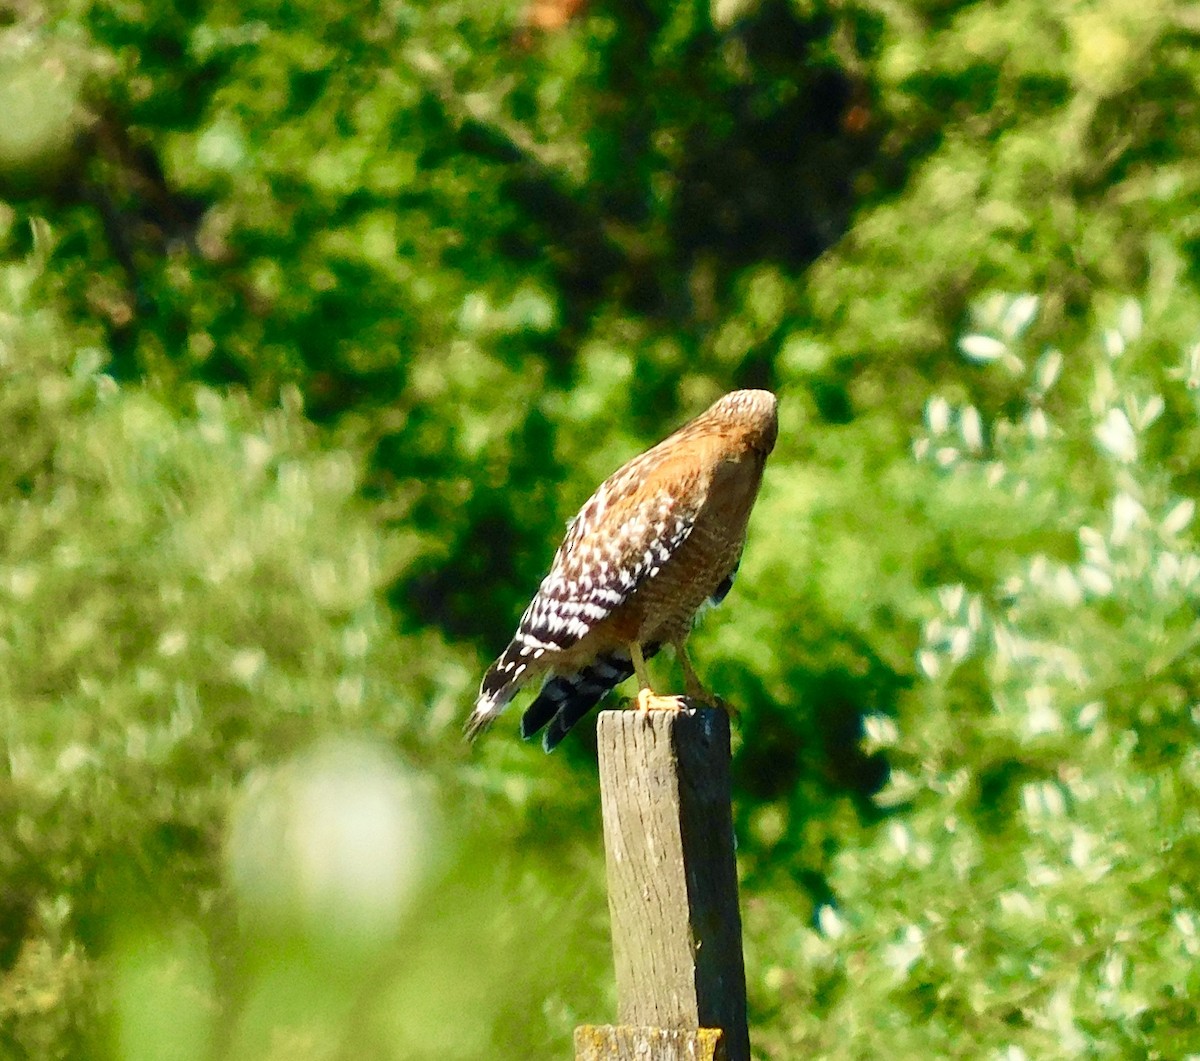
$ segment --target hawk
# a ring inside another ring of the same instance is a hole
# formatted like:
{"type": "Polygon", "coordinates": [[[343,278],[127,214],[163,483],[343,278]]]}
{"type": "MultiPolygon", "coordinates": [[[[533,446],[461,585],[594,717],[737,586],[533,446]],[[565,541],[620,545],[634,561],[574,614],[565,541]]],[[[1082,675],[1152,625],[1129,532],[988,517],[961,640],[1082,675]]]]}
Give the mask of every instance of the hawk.
{"type": "Polygon", "coordinates": [[[728,394],[656,446],[625,464],[604,481],[571,522],[547,575],[523,615],[511,643],[486,672],[464,732],[471,741],[490,725],[522,686],[543,678],[541,691],[522,716],[521,734],[528,739],[544,728],[543,746],[548,751],[616,685],[635,674],[639,685],[637,704],[640,710],[679,710],[687,706],[685,697],[657,695],[652,689],[645,662],[667,644],[673,647],[683,669],[687,699],[711,703],[685,652],[686,638],[702,605],[721,602],[731,587],[745,541],[748,519],[778,433],[776,396],[764,390],[740,390],[728,394]]]}

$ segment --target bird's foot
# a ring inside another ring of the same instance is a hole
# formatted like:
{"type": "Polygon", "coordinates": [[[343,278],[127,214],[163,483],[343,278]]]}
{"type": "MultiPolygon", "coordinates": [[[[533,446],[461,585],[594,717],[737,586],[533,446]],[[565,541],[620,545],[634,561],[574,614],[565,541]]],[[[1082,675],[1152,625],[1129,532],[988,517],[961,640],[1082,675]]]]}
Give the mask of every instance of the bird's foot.
{"type": "Polygon", "coordinates": [[[686,698],[690,706],[705,706],[715,708],[724,712],[731,721],[740,723],[740,712],[727,701],[718,695],[708,691],[697,683],[690,687],[686,698]]]}
{"type": "Polygon", "coordinates": [[[725,713],[732,723],[736,723],[740,724],[741,718],[740,712],[731,704],[723,698],[715,694],[709,694],[706,702],[725,713]]]}
{"type": "Polygon", "coordinates": [[[651,711],[662,711],[679,712],[687,709],[689,705],[686,698],[682,696],[660,696],[648,688],[644,688],[639,691],[636,701],[638,711],[645,713],[651,711]]]}

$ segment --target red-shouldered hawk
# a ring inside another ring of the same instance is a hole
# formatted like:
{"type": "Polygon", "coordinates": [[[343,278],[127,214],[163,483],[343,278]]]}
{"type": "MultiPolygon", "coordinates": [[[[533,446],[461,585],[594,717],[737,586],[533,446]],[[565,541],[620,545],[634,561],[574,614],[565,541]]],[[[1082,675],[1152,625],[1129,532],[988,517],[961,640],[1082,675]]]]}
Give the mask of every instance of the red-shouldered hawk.
{"type": "Polygon", "coordinates": [[[614,686],[636,673],[640,710],[684,708],[684,697],[660,697],[652,691],[644,662],[666,644],[674,646],[684,672],[687,697],[712,703],[690,664],[684,644],[697,613],[706,602],[719,603],[730,589],[744,544],[749,515],[759,489],[766,460],[777,438],[777,399],[769,391],[743,390],[729,393],[662,442],[624,465],[603,483],[572,520],[550,570],[521,619],[513,640],[483,677],[475,707],[464,729],[471,740],[486,728],[521,688],[539,677],[547,680],[521,720],[521,734],[527,739],[546,726],[543,744],[548,752],[614,686]]]}

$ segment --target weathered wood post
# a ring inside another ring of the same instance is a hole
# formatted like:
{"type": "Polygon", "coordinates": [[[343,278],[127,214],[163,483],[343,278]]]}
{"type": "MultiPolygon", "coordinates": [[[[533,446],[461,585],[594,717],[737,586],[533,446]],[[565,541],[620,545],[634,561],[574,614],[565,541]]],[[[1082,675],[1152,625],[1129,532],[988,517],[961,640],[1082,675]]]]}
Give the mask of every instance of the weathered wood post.
{"type": "Polygon", "coordinates": [[[729,725],[725,713],[709,707],[679,712],[606,711],[599,716],[598,741],[609,898],[618,998],[618,1026],[580,1026],[574,1035],[577,1061],[750,1061],[746,994],[731,808],[729,725]]]}

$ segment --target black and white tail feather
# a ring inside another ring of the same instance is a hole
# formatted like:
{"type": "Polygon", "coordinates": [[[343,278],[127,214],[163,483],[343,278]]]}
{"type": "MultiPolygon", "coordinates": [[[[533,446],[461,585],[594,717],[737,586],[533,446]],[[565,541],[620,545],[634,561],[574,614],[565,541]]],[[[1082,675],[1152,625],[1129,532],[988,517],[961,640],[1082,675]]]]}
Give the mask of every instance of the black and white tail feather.
{"type": "MultiPolygon", "coordinates": [[[[522,716],[520,731],[525,740],[531,739],[545,727],[542,743],[546,752],[552,751],[573,727],[615,687],[634,674],[634,667],[628,654],[614,653],[598,658],[575,674],[552,676],[522,716]]],[[[642,647],[644,658],[652,658],[662,647],[655,642],[642,647]]]]}
{"type": "MultiPolygon", "coordinates": [[[[647,578],[655,577],[691,532],[696,512],[675,505],[669,495],[650,493],[604,546],[589,544],[589,535],[608,502],[609,493],[620,476],[628,476],[636,460],[604,483],[570,524],[550,570],[522,617],[513,640],[484,675],[475,707],[464,728],[469,741],[484,731],[522,687],[540,673],[553,675],[545,688],[556,690],[553,664],[547,666],[556,654],[571,647],[630,597],[647,578]]],[[[582,689],[598,689],[585,710],[578,707],[585,695],[564,696],[564,710],[553,716],[566,724],[558,736],[546,735],[552,748],[571,725],[615,685],[634,672],[628,658],[609,655],[592,661],[578,673],[556,676],[569,681],[579,678],[582,689]]]]}
{"type": "Polygon", "coordinates": [[[553,572],[543,581],[538,593],[523,614],[513,639],[501,655],[484,674],[474,709],[464,727],[466,739],[472,741],[489,727],[516,694],[534,676],[526,672],[540,670],[538,663],[548,650],[552,654],[578,640],[583,631],[575,628],[582,625],[575,617],[565,623],[557,613],[562,608],[554,598],[560,581],[553,572]]]}
{"type": "MultiPolygon", "coordinates": [[[[615,687],[633,675],[634,668],[629,654],[613,653],[598,658],[576,673],[549,675],[539,693],[523,714],[520,727],[521,736],[528,741],[544,730],[542,744],[546,752],[552,752],[571,729],[615,687]]],[[[515,683],[502,680],[492,689],[489,679],[504,660],[504,656],[485,676],[478,702],[465,728],[467,739],[472,740],[492,723],[521,685],[519,678],[515,683]]],[[[662,648],[657,642],[643,646],[643,656],[649,660],[662,648]]]]}
{"type": "MultiPolygon", "coordinates": [[[[577,672],[570,674],[549,675],[538,695],[522,715],[520,734],[527,741],[544,729],[542,744],[547,754],[555,749],[570,730],[614,688],[634,674],[634,667],[628,653],[612,653],[598,658],[577,672]]],[[[473,740],[489,727],[524,684],[523,675],[527,668],[530,640],[519,635],[485,674],[475,707],[463,730],[468,741],[473,740]]],[[[731,590],[737,570],[736,564],[734,570],[722,581],[706,603],[706,607],[715,607],[723,601],[731,590]]],[[[651,659],[662,648],[657,642],[643,645],[644,659],[651,659]]],[[[523,629],[529,612],[521,623],[523,629]]]]}
{"type": "Polygon", "coordinates": [[[482,680],[475,706],[464,727],[465,738],[472,742],[491,725],[525,683],[523,676],[525,668],[519,656],[521,645],[515,639],[500,657],[487,671],[482,680]]]}

